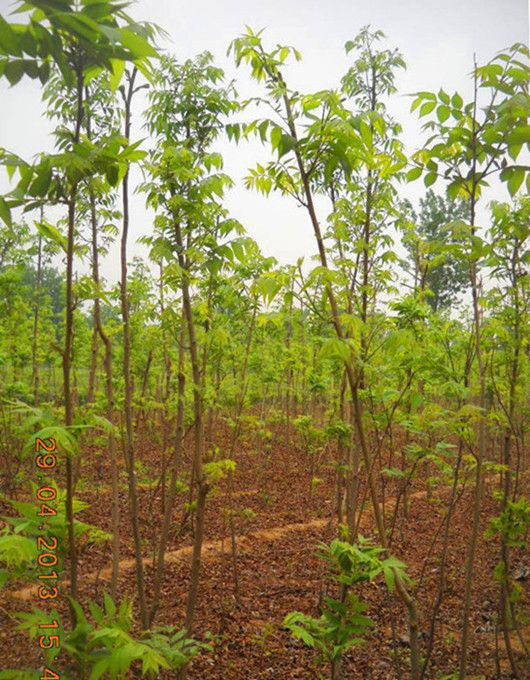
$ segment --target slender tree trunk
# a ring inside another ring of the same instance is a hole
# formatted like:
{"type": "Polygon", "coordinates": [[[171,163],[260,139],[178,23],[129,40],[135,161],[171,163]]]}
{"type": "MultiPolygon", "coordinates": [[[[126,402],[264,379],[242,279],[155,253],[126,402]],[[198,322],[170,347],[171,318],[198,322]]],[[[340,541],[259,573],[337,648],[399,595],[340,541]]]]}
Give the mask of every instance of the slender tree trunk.
{"type": "Polygon", "coordinates": [[[143,374],[142,381],[141,391],[140,396],[140,401],[141,405],[137,415],[135,430],[137,434],[139,433],[141,421],[145,421],[145,409],[143,404],[147,390],[148,379],[153,357],[153,350],[149,349],[143,374]]]}
{"type": "MultiPolygon", "coordinates": [[[[462,629],[459,674],[459,680],[465,680],[467,665],[469,634],[469,622],[471,607],[472,589],[474,574],[474,562],[479,532],[480,517],[483,489],[483,464],[486,444],[485,437],[485,415],[481,414],[478,429],[478,437],[476,459],[474,496],[473,501],[472,525],[465,570],[465,581],[464,604],[462,619],[462,629]]],[[[472,287],[476,348],[478,367],[480,378],[480,398],[479,405],[481,409],[485,408],[486,398],[485,375],[481,347],[480,313],[478,306],[478,292],[475,272],[472,276],[472,287]]]]}
{"type": "Polygon", "coordinates": [[[182,272],[181,288],[183,297],[183,308],[187,326],[193,382],[195,431],[194,447],[192,467],[192,480],[197,484],[198,492],[196,515],[195,533],[192,556],[191,572],[186,611],[186,630],[189,635],[192,631],[197,599],[201,565],[201,558],[204,535],[204,526],[206,499],[209,487],[202,470],[204,437],[204,413],[203,386],[201,376],[201,369],[188,279],[189,273],[188,263],[184,253],[184,242],[181,225],[177,220],[174,225],[177,248],[178,259],[182,272]]]}
{"type": "Polygon", "coordinates": [[[172,369],[171,358],[168,351],[168,345],[165,321],[164,278],[164,271],[163,260],[160,260],[159,267],[160,271],[159,298],[161,322],[162,340],[162,352],[165,371],[164,375],[165,379],[165,387],[163,395],[163,401],[164,407],[161,413],[162,421],[161,425],[162,429],[162,468],[161,483],[162,487],[161,502],[161,511],[164,516],[166,510],[166,477],[165,473],[166,469],[166,462],[165,462],[168,446],[168,440],[170,423],[169,412],[169,402],[171,394],[171,373],[172,369]]]}
{"type": "MultiPolygon", "coordinates": [[[[478,427],[478,434],[475,475],[475,485],[473,502],[472,527],[465,569],[465,585],[461,643],[459,666],[459,680],[464,680],[466,675],[468,654],[470,614],[471,609],[472,589],[474,577],[474,562],[479,531],[483,489],[483,465],[486,448],[486,424],[485,419],[486,399],[486,375],[482,352],[481,331],[481,318],[479,306],[479,292],[476,261],[471,261],[470,266],[470,281],[472,292],[472,298],[474,322],[475,349],[479,374],[480,386],[479,406],[482,411],[478,427]]],[[[470,223],[473,236],[476,230],[475,221],[477,182],[476,168],[477,158],[477,151],[474,147],[471,172],[472,184],[470,200],[470,223]]],[[[473,127],[473,138],[476,146],[477,77],[475,69],[474,84],[473,127]]]]}
{"type": "MultiPolygon", "coordinates": [[[[337,520],[340,533],[340,527],[344,522],[344,516],[346,516],[347,525],[349,529],[350,540],[352,540],[352,536],[351,532],[352,528],[348,521],[349,517],[347,499],[344,503],[346,494],[350,478],[348,474],[344,472],[344,466],[349,457],[348,447],[345,447],[343,437],[339,437],[337,445],[337,473],[336,477],[337,493],[336,501],[337,503],[337,520]]],[[[339,416],[341,421],[346,423],[346,404],[345,395],[347,383],[345,373],[343,372],[339,393],[339,416]]]]}
{"type": "MultiPolygon", "coordinates": [[[[387,548],[387,540],[384,517],[378,501],[376,484],[374,479],[366,437],[360,400],[358,378],[355,374],[352,363],[348,361],[344,364],[351,392],[354,412],[354,420],[358,436],[363,461],[366,471],[369,490],[380,542],[383,547],[387,548]]],[[[408,610],[410,647],[411,653],[411,680],[418,680],[420,671],[420,655],[418,635],[418,623],[417,606],[414,598],[410,595],[398,573],[394,571],[396,590],[399,597],[408,610]]],[[[297,147],[295,145],[295,154],[304,192],[305,200],[317,244],[320,261],[324,268],[328,268],[327,255],[314,205],[312,193],[303,160],[297,147]]],[[[343,330],[340,320],[339,308],[331,285],[327,282],[326,290],[331,309],[332,321],[337,337],[341,340],[346,339],[343,330]]],[[[284,101],[289,129],[296,145],[298,140],[296,129],[289,99],[285,93],[284,101]]],[[[285,86],[282,79],[280,85],[285,86]]]]}
{"type": "MultiPolygon", "coordinates": [[[[513,353],[509,373],[509,390],[507,411],[508,421],[504,434],[501,461],[505,468],[503,479],[503,493],[501,503],[501,513],[505,512],[511,497],[512,467],[512,433],[515,410],[515,404],[516,388],[519,372],[520,342],[520,321],[521,317],[519,293],[519,278],[517,268],[517,262],[519,255],[516,245],[511,260],[511,285],[513,292],[514,326],[513,331],[513,353]]],[[[517,680],[521,677],[517,665],[510,636],[510,620],[511,616],[510,583],[511,562],[510,549],[506,535],[501,531],[500,541],[501,547],[502,577],[500,583],[499,603],[500,617],[505,645],[512,672],[517,680]]]]}
{"type": "MultiPolygon", "coordinates": [[[[121,300],[121,308],[123,324],[123,365],[124,387],[125,391],[124,408],[126,439],[125,444],[125,453],[128,476],[128,489],[130,514],[134,545],[136,568],[136,578],[141,624],[145,630],[148,626],[148,615],[146,603],[141,539],[139,521],[137,483],[135,465],[135,447],[133,433],[132,400],[133,396],[130,369],[130,356],[131,352],[127,268],[127,244],[129,225],[129,169],[128,167],[123,180],[123,214],[121,244],[120,252],[121,258],[121,280],[120,284],[121,300]]],[[[125,110],[124,136],[128,140],[130,136],[131,120],[131,104],[137,70],[134,68],[129,77],[127,92],[124,96],[125,110]]]]}
{"type": "MultiPolygon", "coordinates": [[[[106,415],[109,423],[108,448],[111,471],[112,502],[111,509],[112,543],[112,563],[111,594],[112,598],[116,599],[119,570],[119,549],[120,541],[119,518],[119,473],[116,452],[116,445],[114,431],[114,398],[112,376],[112,343],[103,326],[101,318],[100,300],[97,296],[94,303],[94,319],[96,328],[105,348],[104,363],[106,382],[106,390],[107,406],[106,415]]],[[[100,288],[97,223],[95,197],[92,192],[90,198],[90,203],[92,230],[92,266],[93,278],[96,290],[100,288]]]]}
{"type": "MultiPolygon", "coordinates": [[[[42,235],[39,233],[38,243],[37,262],[37,266],[35,286],[35,295],[34,316],[32,346],[32,379],[34,398],[34,405],[38,407],[39,401],[39,391],[40,379],[38,355],[39,318],[40,314],[41,292],[42,262],[42,235]]],[[[43,219],[43,210],[41,207],[40,218],[42,222],[43,219]]]]}
{"type": "Polygon", "coordinates": [[[87,399],[87,403],[90,404],[94,402],[95,394],[97,369],[98,357],[98,334],[97,323],[95,317],[95,304],[94,302],[93,321],[93,326],[91,340],[91,358],[89,372],[89,377],[87,399]]]}
{"type": "MultiPolygon", "coordinates": [[[[257,301],[254,301],[253,310],[246,343],[242,369],[239,380],[241,388],[237,401],[234,427],[228,457],[232,458],[240,434],[241,426],[241,418],[248,385],[247,378],[248,363],[255,327],[257,311],[257,301]]],[[[237,560],[237,545],[234,519],[233,496],[233,472],[230,470],[228,480],[229,530],[230,528],[231,550],[231,554],[234,582],[234,592],[237,604],[239,602],[239,584],[237,560]]]]}
{"type": "MultiPolygon", "coordinates": [[[[66,285],[64,349],[62,357],[65,421],[66,428],[73,426],[74,412],[74,404],[71,385],[71,378],[73,347],[73,316],[74,310],[73,287],[73,268],[75,232],[76,206],[78,183],[74,182],[71,188],[68,203],[67,232],[66,261],[66,285]]],[[[73,599],[77,599],[77,583],[78,561],[75,535],[73,507],[74,483],[73,468],[71,454],[67,454],[65,459],[66,479],[66,514],[68,530],[68,538],[70,569],[70,594],[73,599]]],[[[74,133],[74,143],[79,143],[80,133],[83,117],[83,77],[82,64],[78,63],[76,71],[76,119],[74,133]]],[[[73,609],[71,613],[73,619],[73,609]]]]}
{"type": "Polygon", "coordinates": [[[158,609],[165,557],[168,542],[170,526],[176,499],[177,481],[182,449],[182,443],[184,432],[184,400],[185,384],[184,361],[184,331],[186,326],[182,317],[179,341],[178,366],[178,399],[176,433],[175,445],[172,462],[169,491],[167,495],[159,545],[153,587],[153,598],[149,620],[151,627],[158,609]]]}
{"type": "MultiPolygon", "coordinates": [[[[120,541],[119,518],[119,473],[117,461],[114,429],[114,397],[112,377],[112,343],[104,329],[101,317],[101,303],[98,294],[100,286],[98,238],[98,228],[96,206],[96,198],[94,192],[90,189],[89,194],[92,244],[92,276],[96,292],[96,297],[94,301],[94,325],[105,348],[104,363],[106,382],[106,392],[107,404],[106,415],[109,423],[108,448],[111,471],[111,496],[112,556],[111,597],[115,600],[117,593],[117,585],[119,573],[119,549],[120,541]]],[[[92,140],[91,118],[89,113],[86,117],[86,129],[88,138],[92,140]]],[[[86,95],[88,100],[89,93],[87,88],[86,95]]]]}
{"type": "Polygon", "coordinates": [[[286,433],[289,442],[290,440],[291,415],[292,401],[292,385],[293,375],[291,351],[291,342],[293,330],[292,317],[293,306],[292,283],[291,284],[291,298],[289,303],[287,320],[286,325],[286,338],[285,342],[286,356],[286,386],[285,401],[286,423],[286,433]]]}
{"type": "Polygon", "coordinates": [[[452,518],[456,504],[456,495],[459,473],[461,465],[463,447],[463,443],[461,440],[459,444],[457,461],[453,473],[453,481],[445,524],[442,547],[441,551],[437,594],[433,605],[427,645],[420,676],[420,680],[424,678],[429,666],[434,644],[435,629],[438,617],[438,613],[442,603],[446,586],[447,553],[449,545],[449,534],[452,518]]]}

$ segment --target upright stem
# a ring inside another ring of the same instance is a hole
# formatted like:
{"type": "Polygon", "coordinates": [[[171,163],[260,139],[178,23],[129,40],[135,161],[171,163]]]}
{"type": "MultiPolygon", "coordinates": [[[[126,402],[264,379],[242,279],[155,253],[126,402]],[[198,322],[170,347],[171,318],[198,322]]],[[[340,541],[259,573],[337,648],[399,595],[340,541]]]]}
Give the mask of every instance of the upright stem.
{"type": "MultiPolygon", "coordinates": [[[[255,328],[258,304],[254,301],[252,316],[245,346],[245,350],[241,374],[239,382],[241,387],[236,403],[236,412],[234,421],[234,425],[228,457],[232,458],[240,434],[241,426],[241,418],[248,386],[247,375],[249,357],[255,328]]],[[[234,519],[233,500],[233,472],[230,471],[228,477],[228,497],[229,523],[231,547],[231,554],[234,582],[234,591],[236,602],[239,602],[239,584],[237,560],[237,545],[234,519]]]]}
{"type": "MultiPolygon", "coordinates": [[[[38,355],[38,335],[40,308],[42,267],[42,235],[39,234],[38,242],[37,263],[35,286],[34,322],[33,325],[32,352],[32,380],[34,396],[34,405],[38,407],[39,401],[39,387],[40,381],[38,355]]],[[[43,217],[43,210],[41,207],[40,218],[42,222],[43,217]]]]}
{"type": "MultiPolygon", "coordinates": [[[[90,187],[89,197],[92,244],[92,276],[96,292],[93,314],[94,327],[102,341],[105,348],[104,365],[106,380],[106,387],[107,407],[106,414],[109,424],[108,447],[111,470],[111,487],[112,498],[111,505],[112,547],[112,560],[111,597],[116,600],[119,569],[119,544],[120,540],[119,523],[119,474],[116,453],[116,447],[114,431],[114,399],[112,377],[112,342],[104,329],[101,317],[101,302],[98,293],[100,285],[98,240],[98,227],[96,205],[96,197],[93,191],[90,187]]],[[[92,139],[91,119],[89,111],[86,116],[86,130],[88,139],[92,139]]],[[[86,91],[87,100],[89,95],[88,89],[86,91]]]]}
{"type": "MultiPolygon", "coordinates": [[[[351,392],[354,414],[354,419],[364,464],[366,471],[370,495],[380,541],[383,548],[387,547],[387,538],[383,513],[378,501],[377,493],[364,426],[361,402],[359,396],[359,383],[351,361],[346,361],[345,368],[351,392]]],[[[317,244],[321,264],[324,268],[328,268],[327,254],[314,204],[310,183],[298,145],[298,137],[290,101],[282,77],[278,73],[278,83],[285,88],[283,98],[289,131],[295,142],[294,150],[303,188],[305,200],[317,244]]],[[[407,608],[409,617],[409,631],[411,655],[411,680],[418,680],[420,671],[420,659],[418,635],[418,620],[416,603],[414,599],[408,592],[399,574],[394,571],[397,594],[407,608]]],[[[331,284],[327,281],[326,290],[331,309],[332,321],[337,337],[342,341],[346,338],[341,324],[339,308],[331,284]]]]}
{"type": "MultiPolygon", "coordinates": [[[[123,208],[121,246],[120,250],[121,260],[121,280],[120,284],[121,300],[121,308],[123,324],[123,355],[124,397],[124,408],[126,435],[125,450],[128,479],[128,488],[131,522],[134,544],[136,568],[136,577],[141,623],[144,629],[148,627],[148,616],[145,594],[141,539],[139,524],[136,472],[135,467],[135,448],[133,434],[132,399],[132,387],[130,371],[130,360],[131,348],[128,291],[127,244],[129,225],[129,166],[123,180],[123,208]]],[[[124,95],[125,111],[124,136],[128,140],[130,136],[131,120],[131,103],[134,92],[134,84],[137,72],[135,67],[130,74],[127,91],[124,95]]]]}
{"type": "Polygon", "coordinates": [[[159,606],[160,593],[166,550],[168,542],[170,526],[177,493],[177,480],[182,448],[182,442],[184,434],[184,394],[185,388],[184,355],[185,323],[182,317],[179,341],[178,362],[178,395],[177,418],[175,444],[172,462],[169,491],[164,506],[165,510],[163,519],[155,572],[153,588],[153,599],[149,617],[149,624],[152,625],[159,606]]]}
{"type": "MultiPolygon", "coordinates": [[[[166,509],[166,455],[168,446],[169,424],[169,403],[171,391],[171,360],[168,349],[166,328],[164,320],[165,312],[164,289],[164,267],[162,258],[159,263],[160,274],[159,293],[160,317],[162,321],[162,345],[163,359],[165,370],[165,384],[162,399],[164,407],[161,411],[162,445],[162,467],[161,484],[162,488],[161,501],[161,511],[164,516],[166,509]]],[[[142,399],[145,395],[145,391],[142,387],[142,399]]]]}
{"type": "Polygon", "coordinates": [[[289,304],[286,325],[286,336],[285,343],[287,363],[286,370],[286,391],[285,400],[286,422],[286,431],[289,442],[290,440],[291,408],[291,400],[293,372],[291,360],[291,340],[293,332],[292,314],[293,312],[293,293],[294,279],[291,277],[291,286],[290,288],[291,296],[289,304]]]}
{"type": "MultiPolygon", "coordinates": [[[[483,478],[482,471],[486,445],[485,417],[486,399],[486,383],[485,369],[482,352],[481,333],[481,318],[478,298],[479,294],[476,263],[474,259],[470,264],[470,282],[472,290],[472,300],[474,320],[475,349],[476,353],[480,384],[479,406],[482,411],[478,428],[478,437],[476,458],[475,481],[473,504],[472,527],[465,569],[465,582],[464,603],[462,619],[462,631],[459,670],[459,680],[464,680],[466,675],[468,652],[472,588],[474,576],[474,562],[478,538],[483,488],[483,478]]],[[[475,217],[477,197],[477,161],[476,138],[477,77],[475,64],[473,114],[473,155],[471,172],[472,184],[470,200],[470,223],[473,236],[475,232],[475,217]]]]}
{"type": "MultiPolygon", "coordinates": [[[[513,342],[513,354],[509,369],[509,390],[507,411],[508,421],[504,434],[502,450],[502,463],[505,467],[503,479],[503,493],[501,503],[501,513],[506,511],[511,495],[512,467],[512,436],[513,420],[515,412],[515,397],[519,371],[520,345],[521,334],[520,329],[521,314],[519,292],[519,273],[516,268],[519,254],[518,244],[515,243],[511,259],[510,281],[513,292],[512,302],[514,311],[513,342]]],[[[500,596],[499,607],[505,645],[513,675],[517,679],[521,678],[516,662],[509,630],[510,624],[510,572],[511,568],[510,549],[505,533],[501,532],[500,539],[501,547],[502,577],[500,583],[500,596]]]]}
{"type": "MultiPolygon", "coordinates": [[[[111,470],[112,505],[111,510],[112,542],[112,564],[111,593],[112,599],[116,598],[119,569],[119,545],[120,541],[119,522],[119,474],[116,453],[116,447],[114,431],[114,399],[112,377],[112,342],[105,331],[101,318],[101,311],[100,298],[96,297],[94,303],[94,321],[96,329],[105,347],[104,363],[106,382],[107,409],[106,414],[110,429],[108,437],[108,448],[111,470]]],[[[92,231],[92,271],[93,279],[97,292],[100,283],[99,268],[97,221],[95,197],[92,191],[90,197],[90,207],[92,231]]]]}
{"type": "MultiPolygon", "coordinates": [[[[71,186],[68,204],[66,260],[66,291],[65,314],[65,333],[64,348],[62,358],[65,415],[65,427],[69,427],[73,425],[74,407],[71,383],[71,375],[73,344],[73,315],[74,311],[73,296],[73,266],[75,234],[76,205],[78,184],[76,180],[71,186]]],[[[73,510],[74,480],[71,454],[67,454],[65,462],[66,474],[66,514],[68,530],[68,537],[70,568],[70,592],[73,599],[77,599],[77,573],[78,569],[73,510]]],[[[83,70],[80,62],[76,70],[76,91],[77,101],[75,126],[73,138],[74,143],[79,143],[80,133],[83,117],[83,70]]]]}
{"type": "Polygon", "coordinates": [[[93,403],[95,398],[97,365],[98,361],[98,333],[97,324],[95,318],[95,311],[93,314],[93,324],[91,340],[91,359],[89,373],[89,379],[87,395],[87,403],[93,403]]]}
{"type": "Polygon", "coordinates": [[[201,564],[201,557],[204,534],[204,523],[206,499],[209,488],[202,471],[204,430],[204,420],[203,413],[204,409],[201,370],[189,284],[189,268],[187,260],[184,254],[184,241],[180,222],[176,220],[174,225],[179,265],[182,271],[181,287],[183,298],[183,308],[187,326],[193,381],[195,431],[194,448],[192,467],[192,477],[196,482],[198,489],[195,534],[192,557],[192,563],[186,613],[186,632],[191,635],[196,606],[201,564]]]}

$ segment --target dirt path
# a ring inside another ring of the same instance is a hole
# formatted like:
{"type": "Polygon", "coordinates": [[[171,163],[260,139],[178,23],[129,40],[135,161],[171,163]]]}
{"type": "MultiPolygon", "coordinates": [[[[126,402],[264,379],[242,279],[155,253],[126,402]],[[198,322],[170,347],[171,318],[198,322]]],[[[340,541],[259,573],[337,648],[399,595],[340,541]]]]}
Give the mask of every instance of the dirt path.
{"type": "MultiPolygon", "coordinates": [[[[252,541],[269,540],[273,541],[281,539],[290,532],[323,527],[332,523],[334,518],[314,519],[307,522],[298,522],[242,534],[236,536],[238,547],[244,547],[246,542],[252,541]]],[[[229,541],[229,536],[224,538],[205,542],[202,549],[202,559],[211,558],[222,554],[229,541]]],[[[192,555],[193,546],[190,545],[166,552],[165,564],[176,562],[183,558],[188,558],[192,555]]],[[[37,591],[39,585],[31,585],[19,590],[11,592],[9,595],[12,599],[26,601],[32,598],[37,591]]],[[[90,572],[83,576],[83,580],[93,582],[97,580],[111,580],[112,566],[96,571],[90,572]]],[[[119,570],[120,574],[124,571],[134,569],[136,562],[134,558],[128,558],[119,561],[119,570]]],[[[361,518],[360,527],[366,528],[367,520],[372,517],[372,508],[367,508],[361,518]]],[[[423,498],[427,495],[425,491],[418,491],[408,495],[409,500],[415,498],[423,498]]],[[[234,496],[240,496],[257,493],[256,489],[245,491],[234,492],[234,496]]],[[[152,565],[153,561],[151,557],[144,557],[142,563],[146,566],[152,565]]],[[[397,500],[392,496],[386,498],[385,504],[397,500]]]]}
{"type": "MultiPolygon", "coordinates": [[[[242,554],[252,551],[257,543],[270,541],[277,542],[284,540],[292,533],[329,528],[337,522],[334,513],[327,517],[314,519],[304,522],[300,521],[283,524],[236,535],[238,550],[242,554]]],[[[230,550],[230,537],[225,535],[224,539],[206,540],[203,546],[202,559],[206,561],[221,558],[230,550]]],[[[165,562],[166,566],[190,560],[193,548],[191,544],[166,552],[165,562]]],[[[8,594],[11,599],[21,602],[31,601],[35,596],[38,585],[30,585],[8,594]]],[[[99,581],[110,582],[112,571],[110,566],[97,571],[92,571],[83,576],[83,581],[93,583],[99,581]]],[[[360,526],[365,531],[373,527],[373,511],[368,505],[362,514],[360,526]]],[[[125,558],[120,561],[120,573],[122,577],[136,568],[135,558],[125,558]]],[[[524,650],[516,633],[512,631],[509,636],[514,649],[518,655],[524,655],[524,650]]],[[[495,650],[495,634],[491,633],[483,639],[482,644],[489,653],[495,650]]],[[[447,629],[444,634],[458,643],[459,635],[457,630],[447,629]]],[[[428,495],[425,491],[418,491],[409,494],[409,500],[424,498],[428,495]]],[[[259,492],[255,489],[236,492],[238,496],[251,495],[259,492]]],[[[503,671],[509,672],[508,659],[501,659],[501,667],[503,671]]],[[[145,557],[142,563],[147,567],[151,567],[153,563],[152,557],[145,557]]],[[[386,498],[387,507],[397,499],[394,495],[386,498]]],[[[506,647],[501,635],[497,643],[503,651],[506,647]]],[[[522,632],[525,637],[530,633],[530,629],[527,625],[522,632]]],[[[441,500],[443,496],[435,495],[441,500]]]]}
{"type": "MultiPolygon", "coordinates": [[[[288,524],[236,536],[238,547],[244,547],[248,543],[263,540],[273,541],[283,539],[289,532],[323,527],[330,524],[330,519],[315,519],[308,522],[288,524]]],[[[222,555],[229,543],[229,536],[222,539],[204,542],[202,550],[202,559],[210,558],[222,555]]],[[[182,559],[190,557],[194,548],[191,544],[166,553],[165,564],[177,562],[182,559]]],[[[17,600],[26,601],[32,599],[39,585],[31,585],[20,590],[11,592],[10,597],[17,600]]],[[[83,576],[83,581],[110,580],[112,573],[112,567],[108,567],[98,571],[90,572],[83,576]]],[[[133,557],[119,561],[120,575],[123,571],[135,569],[136,562],[133,557]]],[[[152,558],[144,558],[142,563],[146,566],[152,565],[152,558]]]]}
{"type": "MultiPolygon", "coordinates": [[[[275,541],[283,538],[291,532],[315,528],[321,528],[332,523],[335,517],[323,519],[314,519],[307,522],[300,522],[292,523],[238,535],[236,537],[238,547],[244,548],[245,544],[263,540],[275,541]]],[[[212,558],[223,554],[229,542],[229,536],[224,538],[205,542],[202,549],[202,559],[212,558]]],[[[165,564],[170,564],[191,556],[193,548],[192,544],[167,552],[165,558],[165,564]]],[[[14,591],[9,594],[12,599],[24,601],[30,600],[37,591],[38,585],[31,585],[19,590],[14,591]]],[[[112,566],[96,571],[90,572],[83,576],[83,580],[93,582],[97,580],[111,580],[112,566]]],[[[120,574],[125,571],[134,569],[136,562],[134,558],[120,560],[119,567],[120,574]]],[[[368,521],[372,516],[372,510],[367,508],[361,518],[360,526],[366,528],[368,521]]],[[[426,491],[419,491],[409,495],[409,499],[426,497],[426,491]]],[[[142,563],[146,566],[152,565],[152,558],[144,557],[142,563]]],[[[237,492],[240,495],[258,493],[255,490],[237,492]]],[[[396,497],[387,497],[386,503],[392,502],[396,497]]]]}

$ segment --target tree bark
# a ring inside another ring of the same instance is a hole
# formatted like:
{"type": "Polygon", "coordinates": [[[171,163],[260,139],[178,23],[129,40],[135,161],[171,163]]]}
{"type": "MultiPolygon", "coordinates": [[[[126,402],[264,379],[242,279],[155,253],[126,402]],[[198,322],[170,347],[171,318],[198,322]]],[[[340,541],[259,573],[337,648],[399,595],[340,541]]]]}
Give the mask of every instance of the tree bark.
{"type": "MultiPolygon", "coordinates": [[[[146,604],[142,550],[139,522],[137,484],[135,465],[135,448],[133,432],[132,401],[133,396],[130,369],[130,360],[131,350],[128,287],[127,246],[129,223],[129,169],[128,167],[123,180],[122,195],[123,215],[120,253],[121,259],[121,277],[120,288],[121,308],[123,324],[123,358],[124,396],[124,408],[126,439],[125,444],[125,455],[128,477],[128,489],[130,514],[134,545],[136,567],[135,571],[141,624],[145,630],[148,626],[148,614],[146,604]]],[[[124,134],[125,138],[129,141],[131,124],[131,103],[134,92],[134,84],[137,72],[135,67],[130,74],[127,92],[124,96],[125,109],[124,134]]]]}

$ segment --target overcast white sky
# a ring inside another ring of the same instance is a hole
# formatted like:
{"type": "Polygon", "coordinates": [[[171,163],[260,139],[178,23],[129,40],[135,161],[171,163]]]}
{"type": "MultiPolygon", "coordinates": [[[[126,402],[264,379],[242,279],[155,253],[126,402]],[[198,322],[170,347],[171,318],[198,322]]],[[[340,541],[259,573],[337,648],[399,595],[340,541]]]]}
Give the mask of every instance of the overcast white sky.
{"type": "MultiPolygon", "coordinates": [[[[479,63],[489,60],[497,51],[518,41],[528,43],[528,0],[328,0],[324,2],[315,0],[201,0],[178,2],[170,0],[138,0],[129,10],[136,19],[156,22],[169,33],[171,42],[167,46],[182,60],[205,50],[211,51],[229,78],[236,78],[238,91],[245,95],[255,91],[246,68],[235,69],[231,58],[225,57],[228,44],[247,24],[256,29],[266,27],[265,41],[292,44],[302,52],[303,61],[288,68],[286,75],[293,86],[302,91],[312,91],[336,85],[351,62],[342,46],[366,24],[386,32],[388,47],[399,47],[409,67],[398,78],[399,92],[390,109],[404,127],[404,140],[410,152],[420,145],[417,117],[409,114],[410,101],[404,94],[420,90],[470,91],[469,75],[475,51],[479,63]]],[[[281,263],[294,262],[302,255],[309,256],[315,250],[306,214],[287,198],[273,197],[265,198],[246,191],[241,182],[248,167],[267,156],[258,143],[238,146],[222,144],[226,170],[237,182],[227,199],[227,207],[257,241],[266,255],[274,255],[281,263]]],[[[51,149],[50,124],[42,115],[39,82],[25,79],[11,89],[3,78],[0,82],[0,147],[5,147],[29,159],[35,152],[51,149]]],[[[151,231],[151,216],[144,209],[142,195],[133,198],[131,253],[143,251],[133,243],[136,238],[151,231]]],[[[112,257],[105,263],[104,272],[111,279],[116,279],[117,259],[112,257]]],[[[414,199],[423,191],[421,183],[407,186],[407,193],[414,199]]],[[[0,0],[0,14],[7,16],[14,4],[8,0],[0,0]]]]}

